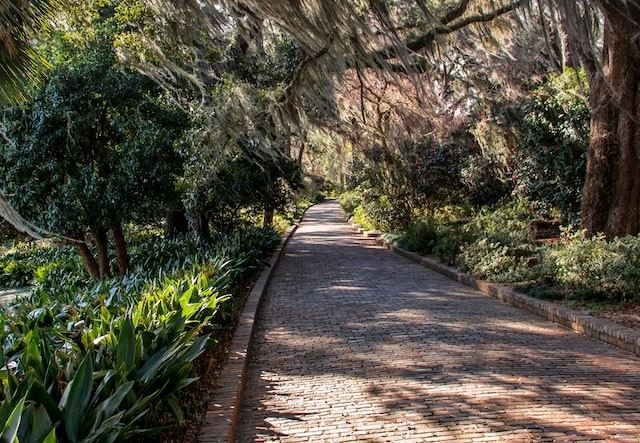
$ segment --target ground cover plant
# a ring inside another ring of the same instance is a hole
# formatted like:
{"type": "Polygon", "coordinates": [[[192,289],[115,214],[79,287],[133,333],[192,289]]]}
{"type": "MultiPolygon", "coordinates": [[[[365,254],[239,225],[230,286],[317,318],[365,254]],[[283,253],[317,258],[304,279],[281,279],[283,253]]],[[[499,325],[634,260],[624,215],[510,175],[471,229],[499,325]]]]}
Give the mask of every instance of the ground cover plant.
{"type": "MultiPolygon", "coordinates": [[[[200,242],[184,237],[169,239],[147,237],[132,247],[132,260],[135,270],[124,277],[96,282],[84,276],[78,259],[68,251],[57,251],[59,262],[32,263],[35,286],[32,295],[16,302],[2,318],[2,345],[0,380],[2,387],[0,413],[3,440],[25,442],[78,441],[135,441],[158,433],[185,420],[179,399],[179,392],[195,380],[191,376],[192,363],[214,341],[223,321],[234,309],[245,278],[278,238],[271,229],[248,228],[208,242],[200,242]]],[[[44,249],[44,255],[55,255],[52,251],[44,249]]]]}
{"type": "MultiPolygon", "coordinates": [[[[587,237],[586,231],[570,227],[559,227],[556,219],[557,234],[552,230],[553,239],[538,239],[538,235],[549,236],[549,232],[540,232],[538,226],[547,224],[541,220],[554,220],[555,213],[545,210],[544,205],[524,198],[479,209],[445,207],[423,218],[406,230],[384,234],[387,239],[408,250],[436,257],[442,261],[474,276],[492,281],[513,285],[516,289],[534,296],[568,303],[574,306],[588,306],[597,312],[599,304],[607,308],[640,302],[640,236],[607,237],[602,234],[587,237]]],[[[347,214],[353,197],[347,197],[343,208],[347,214]]]]}

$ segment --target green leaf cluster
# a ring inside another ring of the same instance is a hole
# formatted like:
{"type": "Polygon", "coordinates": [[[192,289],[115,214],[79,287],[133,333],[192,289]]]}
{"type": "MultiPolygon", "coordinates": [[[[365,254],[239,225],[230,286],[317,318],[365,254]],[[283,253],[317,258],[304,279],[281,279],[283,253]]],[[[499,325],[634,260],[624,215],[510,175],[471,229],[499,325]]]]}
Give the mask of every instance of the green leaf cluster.
{"type": "MultiPolygon", "coordinates": [[[[165,427],[158,424],[158,418],[168,414],[174,417],[170,424],[178,424],[184,416],[179,399],[180,391],[195,380],[191,376],[192,362],[204,351],[237,301],[236,294],[247,271],[256,266],[260,257],[274,242],[273,231],[255,229],[235,233],[211,243],[201,243],[185,238],[166,240],[145,238],[132,249],[137,271],[124,278],[99,281],[77,280],[69,276],[65,287],[36,287],[31,295],[18,301],[11,309],[13,314],[0,317],[2,343],[0,379],[0,424],[7,436],[13,436],[21,442],[106,442],[127,441],[161,432],[165,427]]],[[[81,272],[76,262],[76,273],[81,272]]]]}

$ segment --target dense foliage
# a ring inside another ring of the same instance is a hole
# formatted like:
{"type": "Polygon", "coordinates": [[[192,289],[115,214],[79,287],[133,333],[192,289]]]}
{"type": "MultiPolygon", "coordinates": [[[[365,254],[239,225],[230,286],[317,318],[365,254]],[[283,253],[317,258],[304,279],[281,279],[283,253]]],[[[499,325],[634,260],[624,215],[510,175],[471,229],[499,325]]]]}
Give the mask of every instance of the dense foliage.
{"type": "MultiPolygon", "coordinates": [[[[544,298],[582,302],[595,300],[613,302],[639,301],[640,281],[640,238],[636,236],[609,239],[602,235],[587,237],[585,231],[564,227],[561,233],[557,225],[550,225],[546,222],[550,217],[545,205],[525,199],[518,199],[508,203],[476,211],[469,208],[444,206],[400,233],[386,235],[389,240],[408,250],[437,257],[443,261],[477,277],[514,285],[520,290],[544,298]],[[555,237],[547,241],[537,241],[538,236],[547,237],[551,235],[555,237]]],[[[346,213],[350,208],[351,198],[346,198],[342,207],[346,213]]]]}
{"type": "Polygon", "coordinates": [[[203,220],[200,224],[199,235],[205,238],[209,235],[209,228],[218,233],[225,232],[267,211],[277,210],[285,213],[288,206],[295,201],[296,192],[302,187],[300,165],[280,153],[264,158],[247,148],[235,150],[218,158],[207,166],[212,172],[204,174],[196,169],[186,173],[182,183],[187,187],[187,204],[191,211],[195,213],[203,220]]]}
{"type": "Polygon", "coordinates": [[[534,91],[525,101],[522,106],[522,142],[514,154],[512,179],[515,193],[546,204],[560,210],[564,221],[577,221],[579,212],[586,168],[586,157],[589,141],[589,123],[590,113],[586,100],[587,95],[585,74],[569,69],[562,75],[555,75],[544,85],[534,91]]]}
{"type": "Polygon", "coordinates": [[[33,442],[68,441],[129,441],[163,431],[159,418],[168,414],[174,418],[172,424],[180,422],[184,417],[178,398],[181,390],[193,381],[190,375],[191,364],[214,338],[216,329],[232,311],[245,278],[276,239],[272,231],[252,229],[232,234],[207,243],[181,238],[166,240],[144,236],[133,249],[132,258],[137,267],[126,278],[95,282],[83,277],[78,261],[66,250],[48,249],[42,256],[32,249],[27,267],[33,268],[36,285],[31,295],[12,305],[9,315],[3,315],[1,363],[5,369],[0,374],[2,384],[0,421],[5,424],[2,436],[7,441],[33,442]]]}
{"type": "MultiPolygon", "coordinates": [[[[2,167],[4,193],[9,195],[14,206],[24,217],[49,231],[83,242],[88,233],[97,241],[99,270],[86,253],[83,257],[90,275],[103,277],[111,273],[106,264],[105,237],[110,229],[117,238],[126,223],[153,220],[161,216],[168,201],[175,197],[175,183],[182,170],[182,160],[173,145],[187,124],[186,116],[163,101],[159,88],[153,81],[117,63],[113,42],[118,23],[107,14],[94,23],[93,35],[78,43],[70,34],[62,33],[52,41],[50,50],[54,65],[44,86],[31,101],[3,113],[0,163],[2,167]]],[[[117,244],[120,272],[126,272],[128,265],[124,240],[117,244]]]]}
{"type": "Polygon", "coordinates": [[[372,155],[367,149],[352,166],[352,189],[341,196],[342,209],[356,222],[367,229],[378,229],[389,233],[388,237],[406,249],[433,255],[475,276],[516,285],[523,290],[545,297],[575,299],[602,299],[612,301],[638,300],[640,281],[637,268],[640,252],[637,237],[609,238],[602,235],[588,236],[576,226],[579,218],[589,136],[589,111],[584,73],[568,69],[562,74],[553,75],[518,102],[494,103],[490,110],[479,115],[475,123],[459,129],[455,137],[405,144],[402,149],[372,155]]]}

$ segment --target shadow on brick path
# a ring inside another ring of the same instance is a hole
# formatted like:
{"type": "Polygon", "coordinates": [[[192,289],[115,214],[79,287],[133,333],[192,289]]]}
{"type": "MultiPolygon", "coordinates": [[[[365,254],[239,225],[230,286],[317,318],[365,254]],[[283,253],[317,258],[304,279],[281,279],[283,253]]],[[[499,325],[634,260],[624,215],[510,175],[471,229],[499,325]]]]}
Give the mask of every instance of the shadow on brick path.
{"type": "Polygon", "coordinates": [[[506,441],[519,442],[554,442],[585,441],[640,442],[640,359],[634,355],[587,338],[459,284],[374,245],[373,241],[354,236],[335,201],[312,207],[288,245],[269,286],[260,312],[237,435],[237,442],[272,441],[464,442],[506,441]]]}

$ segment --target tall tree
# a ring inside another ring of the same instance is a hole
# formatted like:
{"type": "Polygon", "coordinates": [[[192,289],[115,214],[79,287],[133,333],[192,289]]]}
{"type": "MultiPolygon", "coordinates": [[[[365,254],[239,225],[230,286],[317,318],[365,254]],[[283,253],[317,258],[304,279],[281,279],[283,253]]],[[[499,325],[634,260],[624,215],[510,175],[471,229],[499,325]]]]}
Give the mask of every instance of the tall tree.
{"type": "Polygon", "coordinates": [[[4,138],[0,140],[3,186],[16,208],[29,219],[53,232],[75,239],[87,271],[93,277],[103,277],[111,273],[106,234],[111,231],[115,244],[119,273],[125,273],[129,265],[123,227],[129,221],[162,214],[167,196],[174,191],[176,178],[181,173],[181,160],[173,145],[187,121],[181,113],[172,110],[160,99],[158,86],[149,79],[117,63],[113,44],[116,27],[107,8],[93,25],[92,31],[76,41],[77,34],[62,33],[50,44],[54,66],[44,87],[28,102],[5,112],[1,124],[4,138]],[[87,233],[96,247],[97,259],[93,256],[84,240],[87,233]]]}
{"type": "MultiPolygon", "coordinates": [[[[337,80],[341,73],[356,71],[362,76],[364,67],[413,74],[437,65],[439,60],[429,57],[444,40],[443,36],[467,29],[477,28],[479,35],[487,35],[486,25],[508,14],[519,13],[525,17],[536,9],[559,11],[558,20],[547,21],[548,30],[559,23],[561,43],[565,65],[576,57],[588,73],[592,109],[591,140],[582,207],[582,225],[590,232],[603,231],[611,235],[637,234],[640,230],[640,175],[636,173],[640,164],[639,53],[640,6],[637,0],[417,0],[410,2],[383,0],[360,2],[349,0],[312,0],[305,2],[289,0],[214,0],[176,4],[170,1],[144,0],[155,13],[172,30],[164,35],[171,38],[186,37],[182,42],[200,42],[194,46],[200,55],[214,36],[227,31],[230,23],[246,23],[241,29],[245,42],[253,41],[262,47],[265,25],[292,36],[304,51],[305,57],[299,62],[289,83],[280,94],[272,94],[271,117],[284,128],[294,127],[301,107],[296,98],[315,90],[327,91],[317,85],[337,80]],[[205,26],[192,26],[196,21],[205,26]]],[[[170,56],[155,57],[171,70],[170,56]]],[[[202,57],[195,57],[194,66],[201,66],[202,57]]],[[[553,34],[548,32],[547,39],[552,45],[553,34]]]]}
{"type": "Polygon", "coordinates": [[[640,5],[637,1],[621,0],[598,0],[590,4],[583,2],[569,2],[562,0],[563,13],[567,19],[574,48],[578,48],[581,61],[589,76],[590,104],[592,110],[589,152],[581,212],[582,225],[591,233],[602,231],[610,235],[637,234],[640,230],[640,137],[640,48],[638,37],[640,30],[640,5]],[[603,19],[602,51],[596,55],[586,43],[594,41],[589,38],[593,31],[584,24],[594,20],[588,7],[595,4],[603,19]]]}
{"type": "MultiPolygon", "coordinates": [[[[476,26],[486,35],[484,25],[519,10],[525,16],[535,9],[545,8],[560,12],[560,36],[564,36],[565,55],[579,58],[588,72],[592,108],[591,141],[582,208],[582,225],[591,232],[603,231],[612,235],[635,234],[640,231],[640,175],[636,173],[640,160],[638,57],[639,51],[637,40],[640,20],[638,0],[474,0],[401,2],[390,0],[371,1],[366,4],[349,0],[319,0],[304,2],[285,0],[264,1],[246,0],[241,3],[258,21],[269,21],[295,37],[308,56],[298,65],[297,74],[288,87],[289,96],[320,77],[335,79],[337,74],[353,69],[360,72],[366,67],[395,71],[418,72],[431,62],[428,56],[446,35],[476,26]],[[413,14],[414,21],[400,20],[407,17],[407,11],[413,14]]],[[[210,25],[214,32],[229,14],[231,1],[209,1],[196,14],[210,25]]],[[[279,103],[281,109],[286,109],[286,103],[279,103]]]]}

